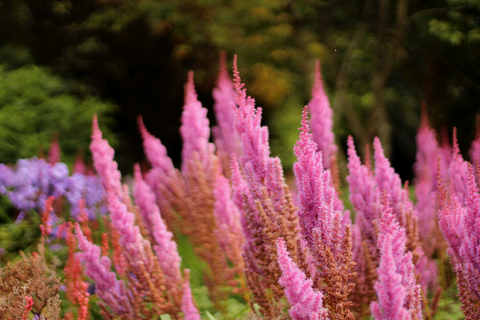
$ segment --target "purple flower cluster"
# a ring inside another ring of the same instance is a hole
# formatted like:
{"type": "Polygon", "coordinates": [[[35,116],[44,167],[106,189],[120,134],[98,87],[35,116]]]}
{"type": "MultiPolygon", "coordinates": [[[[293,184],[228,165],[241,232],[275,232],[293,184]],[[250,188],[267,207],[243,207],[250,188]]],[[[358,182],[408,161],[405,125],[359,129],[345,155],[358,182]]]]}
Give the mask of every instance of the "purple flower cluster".
{"type": "Polygon", "coordinates": [[[79,213],[78,201],[85,198],[86,204],[86,210],[91,218],[96,218],[97,212],[104,213],[106,208],[103,202],[104,194],[104,190],[97,176],[86,176],[80,173],[75,173],[70,176],[68,166],[64,163],[58,162],[52,165],[48,163],[43,159],[34,158],[28,159],[19,159],[15,167],[10,167],[0,163],[0,194],[6,195],[10,200],[14,207],[21,211],[27,211],[32,209],[40,211],[44,209],[45,200],[52,195],[58,198],[64,196],[68,201],[71,208],[71,215],[76,218],[79,213]]]}

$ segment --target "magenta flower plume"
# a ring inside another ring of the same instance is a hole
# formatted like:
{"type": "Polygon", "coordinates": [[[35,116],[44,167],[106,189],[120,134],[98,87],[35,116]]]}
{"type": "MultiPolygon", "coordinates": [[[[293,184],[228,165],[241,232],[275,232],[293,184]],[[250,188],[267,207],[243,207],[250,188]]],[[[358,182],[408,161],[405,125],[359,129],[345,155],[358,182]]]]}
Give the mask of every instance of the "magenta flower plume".
{"type": "Polygon", "coordinates": [[[476,136],[474,141],[472,141],[471,148],[469,152],[470,156],[470,161],[476,168],[477,162],[477,160],[480,165],[480,115],[477,115],[477,121],[476,136]]]}
{"type": "Polygon", "coordinates": [[[404,213],[413,211],[413,204],[408,196],[408,191],[403,186],[399,176],[391,166],[389,160],[385,157],[379,137],[375,137],[373,145],[374,149],[375,169],[375,179],[379,190],[387,190],[388,199],[392,206],[397,217],[402,225],[406,224],[404,213]]]}
{"type": "Polygon", "coordinates": [[[96,282],[96,295],[108,306],[109,306],[116,315],[121,316],[121,319],[135,318],[135,312],[130,300],[131,294],[127,289],[123,281],[116,278],[116,274],[111,271],[111,262],[109,258],[105,256],[101,257],[101,249],[96,245],[88,241],[84,235],[79,224],[75,224],[77,240],[78,238],[79,257],[83,263],[85,268],[85,274],[96,282]]]}
{"type": "Polygon", "coordinates": [[[318,145],[318,150],[322,152],[323,156],[323,164],[325,169],[331,169],[331,164],[332,160],[336,155],[338,149],[335,143],[335,137],[333,131],[333,122],[332,117],[333,113],[327,96],[325,90],[320,69],[320,61],[316,59],[315,70],[315,75],[314,84],[312,90],[312,98],[308,105],[311,113],[311,121],[312,139],[318,145]]]}
{"type": "Polygon", "coordinates": [[[165,274],[167,282],[167,286],[177,284],[181,282],[181,274],[180,269],[181,259],[178,253],[176,243],[172,240],[173,236],[171,232],[168,231],[166,226],[161,217],[159,209],[155,202],[155,195],[151,192],[150,188],[142,178],[140,167],[137,163],[134,168],[135,182],[134,191],[135,203],[139,206],[141,214],[150,233],[155,242],[153,248],[158,258],[160,266],[165,274]]]}
{"type": "Polygon", "coordinates": [[[480,299],[480,198],[479,189],[475,181],[475,176],[472,166],[468,163],[468,176],[466,190],[466,211],[464,216],[462,230],[463,230],[462,243],[460,250],[460,255],[463,266],[463,271],[467,278],[469,288],[475,295],[477,299],[480,299]]]}
{"type": "Polygon", "coordinates": [[[291,199],[291,194],[284,180],[283,171],[279,158],[270,158],[270,149],[268,139],[268,128],[261,126],[261,108],[256,108],[254,100],[247,95],[239,75],[236,56],[234,56],[234,77],[235,99],[237,107],[235,111],[235,127],[240,138],[242,153],[237,164],[236,156],[233,156],[231,170],[232,174],[233,198],[240,211],[242,216],[240,220],[245,238],[245,243],[243,249],[243,255],[246,267],[245,272],[247,283],[254,295],[254,300],[262,307],[262,313],[273,317],[272,300],[282,299],[283,291],[278,282],[280,271],[277,259],[276,240],[279,236],[285,238],[290,253],[296,256],[297,236],[297,220],[296,211],[291,199]]]}
{"type": "Polygon", "coordinates": [[[200,320],[201,318],[198,310],[194,303],[189,280],[189,276],[190,270],[186,269],[184,269],[184,281],[183,290],[182,307],[182,311],[184,315],[184,319],[187,320],[200,320]]]}
{"type": "MultiPolygon", "coordinates": [[[[422,105],[421,123],[416,136],[416,143],[417,147],[416,162],[414,165],[415,179],[415,193],[417,201],[415,205],[415,210],[417,213],[419,225],[419,235],[424,248],[432,247],[432,237],[435,237],[436,223],[436,216],[438,209],[438,205],[436,192],[438,183],[437,180],[437,167],[440,154],[439,147],[436,137],[436,132],[429,125],[426,104],[423,100],[422,105]]],[[[433,253],[434,246],[430,251],[433,253]]]]}
{"type": "Polygon", "coordinates": [[[388,201],[385,190],[382,196],[383,200],[383,215],[379,222],[379,226],[378,247],[380,251],[380,264],[377,270],[379,279],[375,286],[378,298],[378,302],[371,303],[371,311],[376,320],[416,319],[422,319],[422,310],[420,290],[420,286],[416,284],[415,275],[411,252],[406,252],[406,238],[405,231],[399,224],[388,201]]]}
{"type": "Polygon", "coordinates": [[[239,273],[243,273],[243,260],[241,256],[241,249],[244,242],[244,238],[241,230],[239,210],[232,199],[232,193],[228,179],[222,174],[220,166],[217,166],[213,194],[215,199],[214,210],[214,214],[216,221],[217,228],[215,231],[219,244],[230,261],[234,262],[235,268],[239,269],[239,273]]]}
{"type": "Polygon", "coordinates": [[[142,117],[138,115],[137,121],[141,135],[143,139],[143,144],[146,156],[149,161],[154,169],[159,170],[164,178],[170,177],[175,175],[175,169],[172,162],[170,157],[167,155],[167,151],[165,147],[160,140],[156,138],[148,132],[144,125],[142,117]]]}
{"type": "Polygon", "coordinates": [[[117,163],[113,161],[114,155],[114,150],[109,145],[106,139],[102,139],[102,132],[101,132],[98,124],[97,115],[94,114],[92,126],[92,141],[90,145],[90,149],[93,157],[94,166],[97,172],[103,179],[105,189],[111,188],[115,195],[121,199],[123,198],[123,193],[121,183],[121,174],[117,168],[117,163]]]}
{"type": "Polygon", "coordinates": [[[340,231],[342,221],[343,213],[335,209],[333,204],[334,200],[337,196],[335,190],[331,184],[330,172],[324,169],[322,159],[322,153],[316,151],[317,147],[316,143],[312,139],[312,134],[309,133],[308,116],[308,107],[306,106],[303,112],[301,133],[298,141],[294,148],[294,152],[298,160],[294,165],[294,170],[298,192],[299,209],[298,213],[301,230],[304,237],[312,250],[316,247],[313,232],[316,228],[319,231],[324,244],[332,250],[332,253],[335,257],[339,252],[337,247],[341,242],[342,235],[340,231]]]}
{"type": "Polygon", "coordinates": [[[467,166],[468,164],[463,158],[460,152],[456,131],[456,129],[454,126],[453,133],[453,138],[452,159],[450,163],[448,168],[449,172],[450,183],[458,198],[461,204],[465,201],[465,197],[466,191],[465,183],[467,180],[467,174],[468,170],[467,166]]]}
{"type": "Polygon", "coordinates": [[[209,121],[207,117],[207,109],[203,108],[201,104],[198,100],[193,81],[193,72],[189,71],[188,81],[185,85],[185,99],[184,110],[181,119],[182,125],[180,128],[180,132],[183,140],[182,159],[183,159],[181,171],[184,173],[188,172],[187,160],[198,159],[204,168],[209,168],[211,159],[209,155],[213,154],[214,146],[209,143],[210,130],[209,125],[209,121]]]}
{"type": "Polygon", "coordinates": [[[218,125],[212,129],[215,140],[215,144],[219,150],[227,157],[227,160],[232,153],[241,154],[241,149],[238,134],[235,130],[232,130],[235,119],[235,104],[233,84],[228,74],[226,63],[226,54],[223,50],[220,55],[220,61],[219,74],[217,79],[216,88],[213,89],[213,97],[215,102],[213,106],[218,125]]]}
{"type": "Polygon", "coordinates": [[[323,306],[323,296],[322,292],[313,289],[313,284],[311,279],[307,279],[304,273],[298,268],[290,257],[283,239],[279,238],[277,242],[278,261],[282,272],[279,282],[284,288],[285,295],[291,306],[289,313],[293,320],[316,320],[327,319],[328,312],[323,306]]]}
{"type": "Polygon", "coordinates": [[[376,233],[372,222],[380,217],[380,194],[375,179],[366,166],[362,164],[360,159],[356,152],[353,139],[350,135],[348,138],[348,163],[349,175],[347,178],[350,194],[349,199],[357,212],[357,216],[355,224],[360,228],[362,235],[371,248],[376,246],[376,233]]]}

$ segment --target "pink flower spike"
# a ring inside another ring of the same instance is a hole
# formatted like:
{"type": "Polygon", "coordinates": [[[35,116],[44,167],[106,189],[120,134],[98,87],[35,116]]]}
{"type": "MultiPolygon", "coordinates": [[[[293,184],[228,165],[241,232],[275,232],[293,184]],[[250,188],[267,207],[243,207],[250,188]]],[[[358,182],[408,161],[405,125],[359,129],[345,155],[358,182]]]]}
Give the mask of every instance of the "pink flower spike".
{"type": "Polygon", "coordinates": [[[159,209],[155,202],[155,195],[151,192],[150,188],[145,181],[143,181],[139,165],[135,163],[134,172],[135,179],[134,194],[135,202],[139,207],[147,226],[155,241],[154,249],[161,267],[167,279],[167,285],[175,285],[181,283],[181,274],[180,269],[181,259],[178,253],[176,243],[172,240],[173,236],[171,232],[169,232],[161,217],[159,209]]]}
{"type": "Polygon", "coordinates": [[[390,165],[390,161],[385,157],[379,137],[375,137],[373,145],[374,149],[375,169],[374,168],[376,182],[379,190],[386,190],[388,195],[389,202],[390,202],[396,215],[402,225],[406,224],[404,213],[413,211],[413,204],[408,196],[407,190],[403,188],[401,180],[399,176],[390,165]]]}
{"type": "Polygon", "coordinates": [[[207,117],[207,109],[203,108],[201,104],[198,100],[193,81],[193,71],[190,71],[188,77],[188,81],[185,85],[185,101],[184,108],[181,119],[182,124],[180,130],[183,141],[182,158],[182,173],[186,173],[188,171],[187,160],[193,160],[196,156],[204,168],[210,168],[210,158],[209,154],[213,153],[214,147],[209,142],[210,130],[209,125],[209,121],[207,117]]]}
{"type": "Polygon", "coordinates": [[[343,212],[336,210],[333,205],[334,200],[337,196],[336,192],[331,183],[330,172],[324,170],[322,159],[322,153],[316,151],[317,146],[312,139],[312,134],[309,133],[308,114],[308,105],[303,109],[301,134],[294,148],[294,152],[298,160],[294,165],[294,170],[298,192],[299,209],[298,214],[299,218],[299,222],[303,236],[307,241],[312,250],[315,245],[313,230],[318,228],[325,245],[329,246],[335,257],[337,248],[332,244],[337,242],[343,235],[337,234],[335,226],[340,226],[342,220],[343,212]]]}
{"type": "Polygon", "coordinates": [[[221,51],[220,56],[219,74],[217,79],[216,88],[213,89],[214,109],[218,125],[212,129],[215,139],[215,144],[220,151],[224,153],[228,158],[233,152],[240,156],[241,152],[240,141],[237,132],[231,129],[233,128],[235,119],[235,104],[233,84],[228,74],[226,63],[226,55],[225,51],[221,51]]]}
{"type": "Polygon", "coordinates": [[[322,79],[320,62],[317,58],[315,66],[315,75],[314,84],[312,90],[312,98],[308,104],[311,115],[311,121],[310,119],[313,141],[318,145],[318,150],[322,152],[323,156],[323,164],[325,169],[330,169],[332,160],[336,155],[338,148],[335,144],[335,137],[333,131],[333,122],[332,118],[333,114],[328,98],[325,92],[324,84],[322,79]]]}
{"type": "Polygon", "coordinates": [[[362,165],[360,158],[357,154],[355,148],[353,139],[350,135],[348,138],[348,162],[347,166],[349,170],[349,175],[347,178],[350,194],[349,198],[357,213],[357,218],[356,223],[360,228],[362,235],[366,239],[370,246],[375,246],[376,240],[376,231],[374,230],[373,221],[380,217],[380,194],[375,179],[370,173],[368,168],[364,165],[362,165]]]}
{"type": "Polygon", "coordinates": [[[380,253],[380,264],[377,270],[379,279],[374,286],[378,297],[378,302],[372,302],[371,307],[372,313],[377,320],[391,320],[422,319],[422,304],[420,295],[421,291],[420,286],[416,284],[415,272],[411,252],[406,252],[406,239],[405,230],[399,224],[389,203],[386,191],[382,193],[382,217],[379,221],[379,227],[378,246],[380,253]]]}
{"type": "Polygon", "coordinates": [[[471,148],[469,152],[470,156],[470,160],[473,166],[478,170],[477,165],[477,160],[480,164],[480,115],[477,115],[476,120],[477,124],[476,125],[476,136],[474,141],[472,141],[471,148]]]}
{"type": "Polygon", "coordinates": [[[123,194],[121,183],[121,174],[117,168],[117,164],[114,160],[114,150],[109,145],[106,139],[102,139],[102,132],[101,132],[98,124],[97,115],[94,115],[92,123],[92,141],[90,145],[90,149],[93,157],[94,166],[97,172],[103,179],[105,189],[112,189],[115,195],[122,200],[123,194]]]}
{"type": "Polygon", "coordinates": [[[457,136],[457,132],[455,126],[453,129],[453,138],[452,159],[448,168],[449,172],[450,182],[461,204],[465,201],[466,188],[465,187],[467,179],[467,162],[463,158],[460,152],[457,136]]]}
{"type": "Polygon", "coordinates": [[[323,306],[323,293],[313,289],[313,284],[311,279],[307,279],[304,273],[298,268],[290,257],[286,248],[285,242],[282,238],[278,238],[277,243],[278,262],[282,271],[282,275],[279,280],[279,282],[284,288],[284,292],[287,299],[291,306],[289,313],[293,320],[326,320],[328,312],[323,306]]]}
{"type": "Polygon", "coordinates": [[[80,225],[76,223],[75,228],[78,241],[78,247],[81,252],[79,253],[79,257],[85,268],[85,274],[90,278],[96,282],[96,295],[108,305],[116,315],[124,315],[127,317],[135,318],[135,314],[128,295],[130,294],[122,280],[117,280],[115,272],[110,271],[111,265],[110,259],[106,256],[101,256],[101,248],[90,242],[83,234],[80,225]]]}
{"type": "Polygon", "coordinates": [[[189,280],[189,276],[190,270],[188,269],[184,269],[184,281],[183,290],[182,307],[182,311],[184,315],[184,319],[187,320],[201,320],[199,312],[196,306],[195,306],[192,294],[189,280]]]}

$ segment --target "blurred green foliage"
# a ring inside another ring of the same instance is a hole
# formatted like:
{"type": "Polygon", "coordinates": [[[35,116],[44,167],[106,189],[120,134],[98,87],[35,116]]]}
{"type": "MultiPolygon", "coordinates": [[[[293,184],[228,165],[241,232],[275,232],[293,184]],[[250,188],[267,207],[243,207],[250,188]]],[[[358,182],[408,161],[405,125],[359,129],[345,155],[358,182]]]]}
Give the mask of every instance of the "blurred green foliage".
{"type": "MultiPolygon", "coordinates": [[[[70,85],[60,78],[52,75],[44,68],[31,65],[27,65],[18,69],[9,70],[4,66],[0,66],[0,163],[15,163],[18,158],[29,158],[39,154],[40,149],[48,149],[54,133],[58,133],[64,163],[72,163],[79,149],[87,150],[90,142],[91,122],[94,114],[99,114],[100,121],[103,125],[111,123],[111,118],[106,115],[114,109],[113,105],[92,97],[86,97],[82,99],[74,95],[70,85]]],[[[104,132],[110,143],[115,143],[114,138],[106,127],[104,132]]]]}

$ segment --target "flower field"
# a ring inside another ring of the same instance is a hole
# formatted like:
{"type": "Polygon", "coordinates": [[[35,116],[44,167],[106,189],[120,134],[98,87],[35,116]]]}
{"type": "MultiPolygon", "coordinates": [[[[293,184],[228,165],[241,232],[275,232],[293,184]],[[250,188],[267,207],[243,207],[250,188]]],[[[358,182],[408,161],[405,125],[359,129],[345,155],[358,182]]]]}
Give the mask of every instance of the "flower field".
{"type": "Polygon", "coordinates": [[[213,92],[216,125],[211,129],[206,110],[198,100],[191,71],[185,86],[185,96],[180,131],[183,142],[181,166],[176,168],[161,141],[152,135],[139,116],[138,126],[148,164],[135,164],[133,177],[124,178],[118,169],[114,150],[102,134],[102,124],[94,115],[90,147],[92,161],[78,157],[70,171],[60,158],[60,147],[55,140],[45,158],[19,159],[15,165],[0,164],[1,216],[9,222],[0,227],[0,319],[188,319],[280,319],[307,320],[373,319],[380,320],[480,319],[480,129],[469,151],[470,159],[464,159],[459,149],[455,129],[452,138],[437,140],[438,134],[429,125],[427,105],[422,106],[422,120],[416,137],[417,149],[413,183],[403,182],[385,155],[380,139],[376,138],[367,146],[356,144],[351,135],[347,142],[347,178],[342,185],[333,125],[333,113],[324,89],[320,66],[317,60],[311,100],[303,111],[298,142],[292,147],[296,160],[293,167],[294,181],[287,185],[280,158],[271,156],[268,127],[262,125],[262,111],[244,89],[235,57],[232,80],[223,55],[216,87],[213,92]],[[18,238],[30,245],[20,251],[18,238]],[[356,151],[366,147],[364,160],[356,151]]]}

